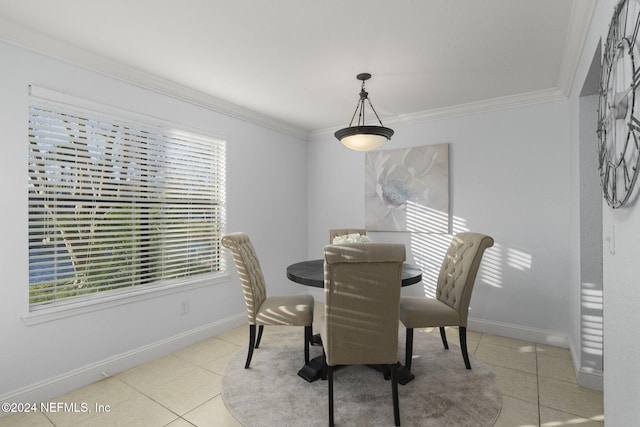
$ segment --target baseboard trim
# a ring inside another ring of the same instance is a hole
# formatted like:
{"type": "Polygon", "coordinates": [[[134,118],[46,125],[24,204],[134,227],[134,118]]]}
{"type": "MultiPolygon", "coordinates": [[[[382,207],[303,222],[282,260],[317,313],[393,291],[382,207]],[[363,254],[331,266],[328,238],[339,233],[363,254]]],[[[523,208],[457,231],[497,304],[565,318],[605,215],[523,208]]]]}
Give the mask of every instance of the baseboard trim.
{"type": "Polygon", "coordinates": [[[577,381],[579,385],[584,387],[600,391],[604,391],[604,378],[603,371],[588,371],[580,367],[576,373],[577,381]]]}
{"type": "Polygon", "coordinates": [[[594,370],[596,369],[581,366],[582,360],[580,356],[579,349],[574,346],[572,341],[570,348],[571,355],[575,369],[576,378],[579,385],[596,390],[604,391],[604,374],[602,370],[594,370]]]}
{"type": "Polygon", "coordinates": [[[565,348],[569,348],[569,343],[568,336],[559,332],[521,326],[512,324],[469,318],[468,323],[468,330],[473,331],[501,336],[509,338],[561,347],[565,348]]]}
{"type": "Polygon", "coordinates": [[[96,362],[1,395],[0,402],[18,403],[23,402],[44,402],[78,388],[117,374],[138,365],[168,354],[246,323],[246,314],[243,312],[161,340],[156,342],[127,351],[96,362]]]}

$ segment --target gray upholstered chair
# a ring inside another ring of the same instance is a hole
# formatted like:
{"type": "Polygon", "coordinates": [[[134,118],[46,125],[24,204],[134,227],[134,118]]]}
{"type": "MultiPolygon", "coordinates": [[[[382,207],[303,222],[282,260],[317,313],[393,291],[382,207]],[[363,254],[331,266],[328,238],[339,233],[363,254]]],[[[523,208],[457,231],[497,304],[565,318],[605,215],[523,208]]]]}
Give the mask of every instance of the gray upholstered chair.
{"type": "Polygon", "coordinates": [[[321,334],[325,357],[325,366],[329,390],[329,424],[333,426],[333,370],[336,365],[362,365],[366,364],[387,365],[386,372],[390,371],[395,425],[400,426],[397,378],[398,346],[398,316],[402,268],[405,257],[405,248],[403,244],[391,243],[354,243],[354,244],[327,245],[324,250],[325,318],[321,334]]]}
{"type": "Polygon", "coordinates": [[[329,232],[330,236],[329,240],[329,244],[333,244],[333,241],[335,237],[340,236],[357,233],[362,235],[366,235],[366,229],[358,228],[353,228],[345,229],[347,228],[344,228],[340,229],[330,229],[329,232]]]}
{"type": "Polygon", "coordinates": [[[267,296],[265,281],[255,249],[246,233],[237,232],[225,235],[221,240],[222,245],[230,250],[241,282],[246,305],[249,327],[249,345],[245,368],[249,368],[254,348],[259,347],[263,331],[264,325],[279,325],[304,326],[304,347],[305,363],[309,363],[309,346],[312,336],[312,327],[314,307],[314,299],[310,294],[279,296],[267,296]],[[256,341],[256,326],[260,327],[256,341]]]}
{"type": "Polygon", "coordinates": [[[451,242],[442,264],[437,281],[436,298],[418,297],[402,297],[400,301],[400,319],[406,328],[405,364],[407,369],[411,368],[413,345],[413,328],[439,327],[440,332],[444,347],[448,349],[445,326],[457,326],[459,330],[460,347],[466,368],[471,369],[467,350],[466,333],[469,306],[476,277],[485,250],[493,245],[494,241],[491,237],[477,233],[462,232],[455,235],[451,242]]]}

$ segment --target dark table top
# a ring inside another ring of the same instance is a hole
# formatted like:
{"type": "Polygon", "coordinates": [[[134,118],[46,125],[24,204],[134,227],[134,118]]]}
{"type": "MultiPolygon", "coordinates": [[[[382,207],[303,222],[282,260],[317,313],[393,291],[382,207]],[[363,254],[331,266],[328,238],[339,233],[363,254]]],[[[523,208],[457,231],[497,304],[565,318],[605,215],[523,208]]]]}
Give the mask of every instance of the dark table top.
{"type": "MultiPolygon", "coordinates": [[[[324,260],[321,259],[300,262],[287,266],[287,277],[294,282],[313,287],[324,288],[324,260]]],[[[412,264],[404,263],[402,275],[402,286],[408,286],[422,281],[422,272],[420,268],[412,264]]]]}

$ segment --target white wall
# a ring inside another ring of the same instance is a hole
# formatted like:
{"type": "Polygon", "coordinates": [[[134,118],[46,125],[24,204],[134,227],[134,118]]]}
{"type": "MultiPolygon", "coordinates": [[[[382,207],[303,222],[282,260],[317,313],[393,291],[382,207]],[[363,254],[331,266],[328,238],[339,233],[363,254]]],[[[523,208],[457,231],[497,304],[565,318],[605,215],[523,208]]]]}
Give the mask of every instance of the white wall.
{"type": "MultiPolygon", "coordinates": [[[[640,207],[637,202],[632,206],[614,211],[603,202],[603,261],[604,367],[604,387],[605,417],[607,425],[616,426],[636,425],[640,416],[640,401],[637,397],[640,389],[640,365],[637,361],[637,356],[640,352],[640,343],[634,330],[634,326],[640,323],[640,262],[640,207]],[[610,248],[608,240],[615,241],[615,245],[610,248]]],[[[591,60],[600,43],[605,42],[614,8],[618,2],[614,0],[602,0],[597,3],[591,26],[578,67],[570,99],[572,112],[578,111],[580,90],[588,72],[591,60]]],[[[580,141],[577,136],[580,124],[574,117],[572,121],[572,150],[576,156],[580,141]]]]}
{"type": "Polygon", "coordinates": [[[599,99],[598,94],[600,82],[600,50],[592,52],[592,60],[585,74],[576,79],[575,91],[581,95],[571,100],[571,117],[570,121],[572,157],[570,166],[571,172],[571,216],[577,220],[571,222],[570,239],[571,243],[570,272],[571,281],[570,304],[571,325],[570,346],[578,383],[584,386],[603,390],[603,320],[602,297],[603,290],[602,275],[602,195],[600,189],[600,178],[597,166],[598,161],[597,146],[596,121],[599,99]]]}
{"type": "Polygon", "coordinates": [[[221,283],[205,286],[29,326],[22,319],[28,312],[27,167],[28,85],[32,84],[177,123],[227,140],[227,231],[248,231],[260,256],[271,294],[302,291],[286,279],[285,268],[306,251],[307,212],[306,207],[306,144],[298,139],[163,96],[20,48],[0,43],[0,121],[2,152],[0,159],[0,184],[2,199],[0,222],[3,226],[3,239],[0,245],[0,340],[0,401],[27,401],[47,399],[101,378],[101,372],[111,375],[131,366],[209,336],[246,321],[245,309],[235,269],[229,257],[231,276],[221,283]],[[181,316],[180,309],[182,301],[190,301],[190,313],[181,316]],[[301,238],[283,238],[284,234],[301,238]]]}
{"type": "MultiPolygon", "coordinates": [[[[394,124],[395,136],[382,150],[443,143],[450,143],[450,189],[453,232],[469,230],[485,233],[494,237],[496,245],[488,250],[472,297],[470,329],[565,346],[570,329],[569,314],[569,244],[570,206],[568,101],[559,101],[412,125],[394,124]]],[[[328,228],[364,226],[364,154],[348,150],[330,136],[309,143],[309,241],[308,252],[311,257],[321,258],[323,245],[328,242],[328,228]]],[[[403,289],[404,293],[427,294],[432,291],[434,277],[449,241],[447,237],[388,232],[370,233],[375,241],[405,241],[412,261],[422,266],[426,277],[422,285],[403,289]]]]}

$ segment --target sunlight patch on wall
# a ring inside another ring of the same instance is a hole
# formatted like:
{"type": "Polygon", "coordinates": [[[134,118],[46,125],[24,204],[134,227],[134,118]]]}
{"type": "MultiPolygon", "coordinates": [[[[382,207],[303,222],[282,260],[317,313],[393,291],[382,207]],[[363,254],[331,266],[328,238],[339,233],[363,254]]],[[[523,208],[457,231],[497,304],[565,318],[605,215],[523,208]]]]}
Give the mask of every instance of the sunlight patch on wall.
{"type": "Polygon", "coordinates": [[[583,315],[581,320],[582,328],[582,340],[583,342],[582,347],[584,352],[588,354],[598,355],[599,356],[603,355],[603,327],[602,318],[597,316],[583,315]]]}
{"type": "Polygon", "coordinates": [[[450,242],[451,238],[448,234],[411,233],[411,250],[413,254],[415,264],[422,269],[423,275],[422,283],[424,296],[435,297],[437,281],[442,261],[450,242]]]}
{"type": "Polygon", "coordinates": [[[603,291],[596,284],[583,282],[581,292],[581,346],[583,354],[588,355],[597,356],[595,359],[586,357],[582,358],[583,369],[588,368],[599,371],[603,369],[602,360],[604,343],[603,322],[603,291]]]}
{"type": "Polygon", "coordinates": [[[456,234],[462,232],[466,232],[470,231],[467,227],[467,223],[465,219],[453,216],[452,221],[452,230],[453,234],[456,234]]]}
{"type": "Polygon", "coordinates": [[[583,283],[582,296],[582,307],[602,311],[603,307],[603,294],[602,290],[598,289],[586,289],[587,285],[596,285],[591,284],[583,283]]]}
{"type": "Polygon", "coordinates": [[[531,269],[532,263],[532,256],[529,254],[522,251],[516,249],[510,248],[507,252],[506,260],[508,265],[518,270],[524,271],[525,270],[531,269]]]}
{"type": "Polygon", "coordinates": [[[407,231],[413,232],[432,233],[440,233],[444,230],[448,230],[449,222],[449,214],[446,212],[439,211],[411,201],[408,201],[406,207],[406,223],[407,231]]]}
{"type": "Polygon", "coordinates": [[[484,283],[495,288],[503,288],[503,272],[502,268],[503,258],[503,246],[494,242],[494,246],[486,250],[478,273],[478,279],[484,283]]]}

